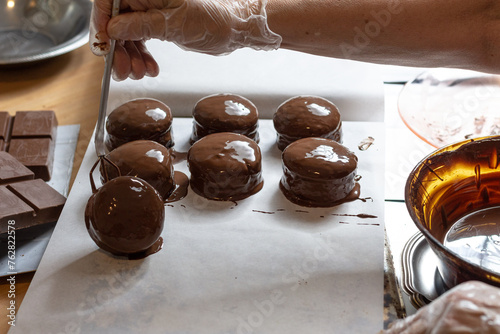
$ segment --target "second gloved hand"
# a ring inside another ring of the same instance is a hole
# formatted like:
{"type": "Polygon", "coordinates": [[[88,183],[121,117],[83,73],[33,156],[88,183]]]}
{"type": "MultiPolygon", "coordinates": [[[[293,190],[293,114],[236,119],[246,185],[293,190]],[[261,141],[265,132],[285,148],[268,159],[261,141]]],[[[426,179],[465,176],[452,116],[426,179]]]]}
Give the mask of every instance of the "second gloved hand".
{"type": "Polygon", "coordinates": [[[471,281],[459,285],[450,290],[428,305],[418,310],[416,314],[394,323],[392,327],[383,333],[388,334],[439,334],[443,333],[450,334],[500,334],[500,289],[481,282],[471,281]]]}

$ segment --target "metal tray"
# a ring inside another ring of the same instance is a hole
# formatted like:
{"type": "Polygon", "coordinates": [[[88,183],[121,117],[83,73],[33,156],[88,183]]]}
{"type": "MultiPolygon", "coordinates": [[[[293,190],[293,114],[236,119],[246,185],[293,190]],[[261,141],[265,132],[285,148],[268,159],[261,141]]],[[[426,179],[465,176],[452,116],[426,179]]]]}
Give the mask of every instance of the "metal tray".
{"type": "Polygon", "coordinates": [[[410,301],[415,308],[419,308],[430,303],[446,291],[445,285],[437,268],[438,260],[420,231],[411,237],[406,243],[402,251],[401,257],[402,263],[402,289],[409,297],[410,301]]]}
{"type": "MultiPolygon", "coordinates": [[[[23,273],[32,272],[37,269],[54,229],[56,222],[55,222],[15,231],[15,248],[16,252],[15,267],[15,272],[19,274],[23,273]]],[[[70,181],[73,165],[73,161],[77,144],[80,126],[78,125],[65,125],[58,128],[54,159],[54,169],[52,177],[48,184],[64,196],[67,196],[69,192],[70,181]]],[[[9,268],[8,247],[9,245],[7,233],[0,235],[0,277],[8,276],[13,272],[9,268]]]]}

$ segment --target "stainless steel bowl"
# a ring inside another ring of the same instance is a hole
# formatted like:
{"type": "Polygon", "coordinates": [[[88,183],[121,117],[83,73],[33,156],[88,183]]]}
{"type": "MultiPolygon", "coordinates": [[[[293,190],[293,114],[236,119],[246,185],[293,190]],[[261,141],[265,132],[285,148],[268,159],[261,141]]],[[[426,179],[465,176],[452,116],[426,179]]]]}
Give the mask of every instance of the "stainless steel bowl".
{"type": "Polygon", "coordinates": [[[72,51],[88,42],[89,34],[89,23],[92,4],[90,0],[0,0],[0,65],[8,65],[28,63],[54,57],[72,51]]]}

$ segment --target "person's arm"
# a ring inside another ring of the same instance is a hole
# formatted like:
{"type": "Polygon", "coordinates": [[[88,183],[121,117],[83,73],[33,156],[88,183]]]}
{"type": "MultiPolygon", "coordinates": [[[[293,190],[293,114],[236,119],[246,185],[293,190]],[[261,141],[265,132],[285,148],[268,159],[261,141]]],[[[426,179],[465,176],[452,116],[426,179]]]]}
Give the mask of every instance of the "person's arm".
{"type": "Polygon", "coordinates": [[[281,47],[294,50],[326,56],[385,64],[432,67],[454,67],[500,73],[500,1],[491,0],[335,0],[269,0],[267,7],[268,23],[271,30],[283,37],[281,47]]]}
{"type": "Polygon", "coordinates": [[[318,55],[385,64],[432,67],[453,67],[500,73],[500,1],[494,0],[293,0],[122,0],[123,13],[114,18],[109,18],[111,0],[95,0],[91,28],[91,46],[98,46],[92,50],[97,54],[109,35],[115,39],[129,41],[120,43],[115,54],[115,73],[117,78],[140,78],[144,75],[157,75],[157,65],[145,47],[144,41],[152,37],[173,42],[185,49],[216,55],[226,54],[244,46],[267,51],[279,47],[318,55]]]}

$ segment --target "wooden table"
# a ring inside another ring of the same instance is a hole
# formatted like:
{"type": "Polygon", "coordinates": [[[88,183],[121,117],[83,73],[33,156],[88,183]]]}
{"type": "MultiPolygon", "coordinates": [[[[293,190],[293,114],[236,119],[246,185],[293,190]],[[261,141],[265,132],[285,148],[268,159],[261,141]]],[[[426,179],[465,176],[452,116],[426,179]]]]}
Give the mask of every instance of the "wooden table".
{"type": "MultiPolygon", "coordinates": [[[[76,149],[71,184],[72,184],[79,168],[87,147],[97,119],[100,95],[100,88],[104,62],[102,58],[94,56],[87,45],[74,51],[56,58],[34,64],[7,68],[0,67],[0,111],[7,111],[12,114],[20,110],[54,110],[56,114],[60,125],[80,124],[80,132],[76,149]]],[[[5,278],[0,281],[0,333],[6,333],[10,328],[7,308],[11,300],[15,300],[17,310],[20,305],[35,273],[16,274],[15,299],[8,298],[11,285],[7,283],[5,278]]]]}

